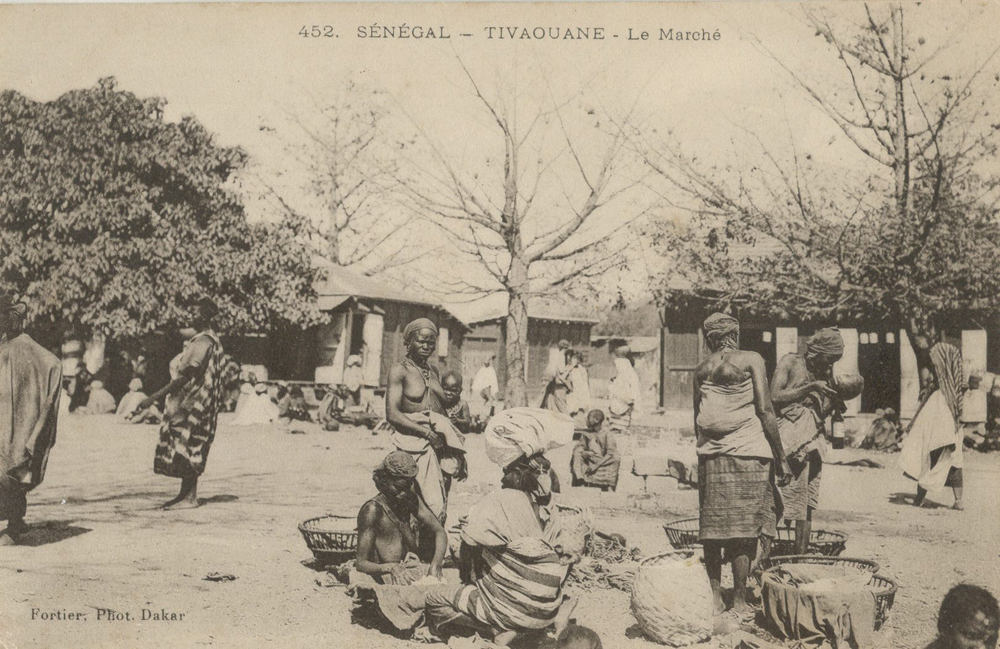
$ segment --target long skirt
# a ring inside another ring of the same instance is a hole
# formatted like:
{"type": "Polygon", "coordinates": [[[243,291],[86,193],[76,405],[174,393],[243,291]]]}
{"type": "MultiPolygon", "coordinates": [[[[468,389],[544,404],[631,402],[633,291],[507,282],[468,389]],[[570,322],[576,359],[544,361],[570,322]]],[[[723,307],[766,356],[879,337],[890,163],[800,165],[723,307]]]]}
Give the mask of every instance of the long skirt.
{"type": "Polygon", "coordinates": [[[699,458],[699,478],[700,540],[756,539],[762,536],[776,537],[779,512],[772,461],[758,458],[746,458],[721,455],[699,458]]]}
{"type": "Polygon", "coordinates": [[[807,454],[803,461],[794,463],[791,467],[792,475],[792,481],[784,487],[779,488],[782,498],[784,509],[783,517],[788,520],[806,520],[810,509],[814,510],[818,507],[822,469],[822,460],[818,451],[814,451],[807,454]]]}
{"type": "Polygon", "coordinates": [[[201,476],[205,469],[210,449],[215,436],[215,427],[190,426],[183,427],[165,420],[161,426],[159,440],[154,457],[154,473],[175,478],[191,478],[201,476]]]}

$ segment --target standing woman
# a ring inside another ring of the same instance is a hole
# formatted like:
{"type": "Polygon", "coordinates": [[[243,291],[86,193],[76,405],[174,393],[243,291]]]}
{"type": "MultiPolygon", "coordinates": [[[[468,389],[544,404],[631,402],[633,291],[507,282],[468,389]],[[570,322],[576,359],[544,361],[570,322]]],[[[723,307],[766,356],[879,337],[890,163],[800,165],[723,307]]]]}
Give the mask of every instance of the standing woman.
{"type": "Polygon", "coordinates": [[[955,346],[945,343],[938,343],[929,350],[932,367],[927,388],[929,394],[915,415],[902,446],[899,465],[906,476],[918,482],[914,506],[921,506],[929,490],[952,486],[955,498],[954,509],[962,510],[963,481],[962,468],[963,437],[960,424],[961,407],[966,386],[961,353],[955,346]]]}
{"type": "Polygon", "coordinates": [[[222,396],[224,361],[222,346],[218,336],[210,327],[218,312],[215,304],[206,298],[197,303],[191,325],[179,331],[188,341],[177,365],[178,374],[166,386],[143,401],[135,412],[141,412],[163,397],[168,397],[166,409],[154,460],[154,473],[181,479],[180,495],[164,504],[164,508],[183,509],[198,507],[197,490],[198,477],[204,472],[211,445],[214,440],[222,396]]]}
{"type": "Polygon", "coordinates": [[[568,398],[570,392],[569,375],[573,368],[574,354],[568,341],[562,340],[558,342],[557,349],[550,352],[550,360],[545,372],[546,389],[541,404],[541,408],[551,410],[565,414],[570,414],[568,398]]]}

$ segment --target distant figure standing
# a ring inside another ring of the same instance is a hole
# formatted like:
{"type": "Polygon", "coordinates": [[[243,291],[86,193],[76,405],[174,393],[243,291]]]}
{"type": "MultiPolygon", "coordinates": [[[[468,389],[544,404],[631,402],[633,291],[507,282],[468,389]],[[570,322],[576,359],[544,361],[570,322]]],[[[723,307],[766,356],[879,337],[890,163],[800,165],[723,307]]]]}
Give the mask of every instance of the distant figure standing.
{"type": "Polygon", "coordinates": [[[490,417],[494,414],[496,401],[499,396],[499,387],[497,375],[494,366],[496,355],[490,355],[477,371],[471,384],[472,398],[470,405],[470,411],[473,416],[485,419],[490,417]]]}
{"type": "Polygon", "coordinates": [[[571,350],[572,358],[568,375],[568,381],[570,389],[568,396],[568,403],[569,413],[581,427],[587,427],[587,416],[591,403],[591,397],[588,372],[581,352],[571,350]]]}
{"type": "Polygon", "coordinates": [[[929,490],[952,486],[955,499],[953,509],[963,510],[962,496],[963,492],[962,457],[963,443],[960,425],[961,411],[966,385],[961,353],[955,346],[945,343],[938,343],[929,350],[932,368],[927,386],[929,396],[922,402],[910,425],[902,445],[899,465],[906,476],[918,482],[914,506],[921,506],[929,490]]]}
{"type": "Polygon", "coordinates": [[[198,507],[197,490],[198,479],[204,472],[209,452],[215,436],[218,416],[222,401],[223,349],[218,335],[210,328],[217,314],[216,304],[205,298],[197,304],[190,326],[181,329],[181,335],[188,339],[188,343],[177,365],[179,375],[163,388],[140,403],[136,412],[141,412],[164,397],[168,397],[168,407],[164,416],[154,460],[154,473],[182,479],[179,495],[165,504],[164,508],[184,509],[198,507]]]}
{"type": "Polygon", "coordinates": [[[0,520],[7,520],[7,528],[0,533],[0,546],[13,545],[27,528],[24,522],[27,504],[26,494],[43,481],[50,449],[54,446],[61,391],[62,365],[59,359],[22,332],[22,325],[26,312],[26,304],[17,301],[8,292],[0,292],[0,421],[5,423],[0,429],[0,520]]]}
{"type": "Polygon", "coordinates": [[[987,417],[987,392],[983,388],[983,374],[979,372],[973,372],[968,378],[968,389],[964,396],[961,414],[962,433],[963,439],[971,438],[974,443],[979,444],[984,441],[987,433],[986,425],[987,417]]]}
{"type": "Polygon", "coordinates": [[[550,356],[550,361],[545,372],[546,389],[541,404],[542,408],[554,411],[569,415],[568,397],[570,390],[569,375],[572,370],[575,357],[567,340],[561,340],[550,356]]]}
{"type": "Polygon", "coordinates": [[[639,378],[633,366],[630,358],[631,350],[626,344],[614,349],[616,374],[609,384],[609,394],[611,401],[609,408],[611,429],[616,432],[623,432],[629,428],[633,415],[641,403],[642,389],[639,378]]]}
{"type": "Polygon", "coordinates": [[[792,481],[781,490],[785,519],[795,522],[795,554],[806,554],[811,533],[812,512],[818,507],[826,431],[824,422],[836,406],[837,393],[830,385],[833,365],[843,356],[844,342],[838,331],[829,328],[821,330],[808,339],[806,354],[788,354],[779,359],[771,385],[771,400],[778,413],[779,433],[792,475],[792,481]]]}
{"type": "Polygon", "coordinates": [[[351,406],[358,406],[361,402],[361,388],[363,384],[363,360],[361,356],[355,354],[348,357],[343,378],[344,384],[348,392],[351,406]]]}

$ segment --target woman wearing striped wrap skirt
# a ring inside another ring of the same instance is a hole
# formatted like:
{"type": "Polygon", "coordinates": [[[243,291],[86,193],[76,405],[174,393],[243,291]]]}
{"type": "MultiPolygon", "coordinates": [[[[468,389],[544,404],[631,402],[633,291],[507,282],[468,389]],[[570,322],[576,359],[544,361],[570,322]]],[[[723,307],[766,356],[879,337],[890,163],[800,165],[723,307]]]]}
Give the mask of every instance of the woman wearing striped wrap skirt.
{"type": "Polygon", "coordinates": [[[732,567],[734,579],[734,610],[740,615],[750,610],[746,602],[746,580],[760,537],[775,537],[780,506],[776,497],[776,484],[786,484],[788,471],[778,433],[776,417],[770,399],[764,361],[759,354],[738,350],[739,324],[733,317],[714,313],[703,323],[706,340],[711,353],[695,370],[694,393],[695,424],[699,462],[699,486],[700,536],[705,552],[705,561],[718,613],[722,612],[721,583],[722,553],[724,549],[732,567]]]}

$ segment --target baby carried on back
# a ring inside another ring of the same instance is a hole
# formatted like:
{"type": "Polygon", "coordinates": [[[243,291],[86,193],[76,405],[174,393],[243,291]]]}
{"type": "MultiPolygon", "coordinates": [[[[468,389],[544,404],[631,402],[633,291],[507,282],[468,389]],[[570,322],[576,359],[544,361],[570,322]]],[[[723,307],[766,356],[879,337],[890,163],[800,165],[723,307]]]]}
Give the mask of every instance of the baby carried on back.
{"type": "Polygon", "coordinates": [[[753,382],[750,376],[729,362],[724,362],[699,386],[700,402],[696,424],[698,432],[697,454],[706,456],[729,455],[741,457],[757,457],[770,460],[772,453],[763,433],[763,429],[755,404],[753,382]]]}

